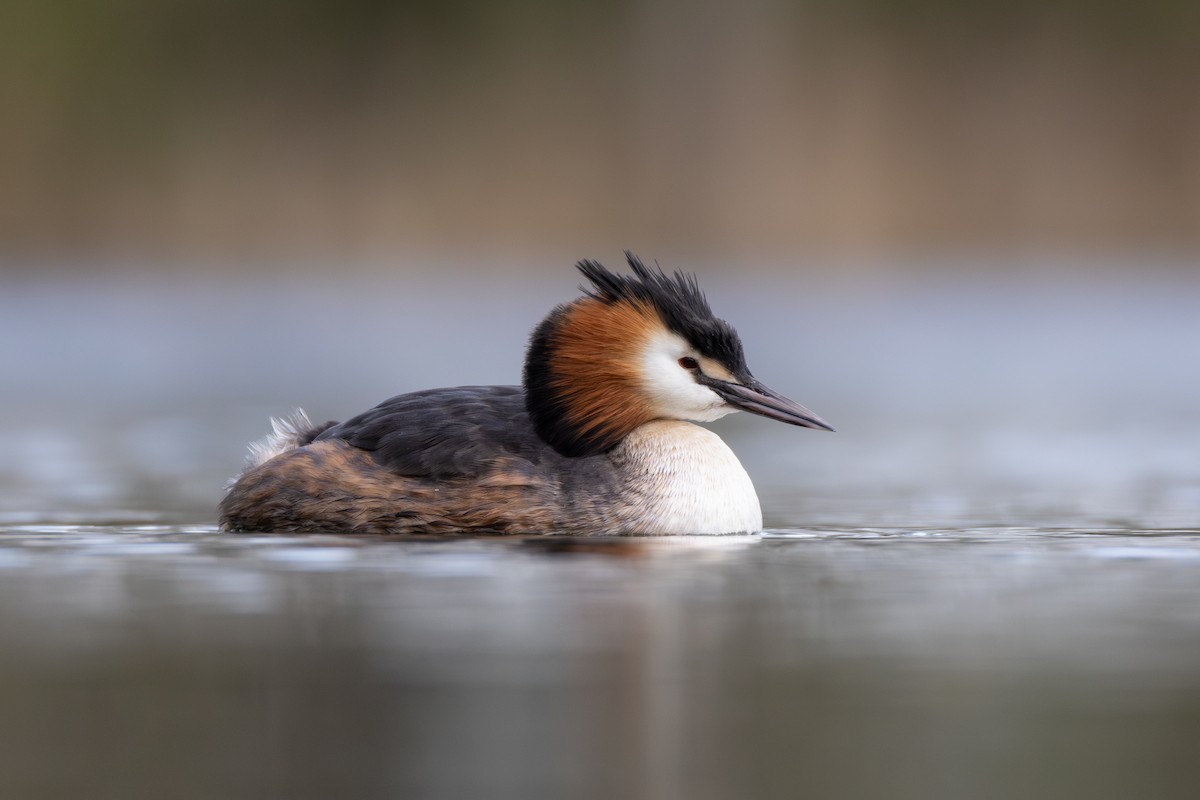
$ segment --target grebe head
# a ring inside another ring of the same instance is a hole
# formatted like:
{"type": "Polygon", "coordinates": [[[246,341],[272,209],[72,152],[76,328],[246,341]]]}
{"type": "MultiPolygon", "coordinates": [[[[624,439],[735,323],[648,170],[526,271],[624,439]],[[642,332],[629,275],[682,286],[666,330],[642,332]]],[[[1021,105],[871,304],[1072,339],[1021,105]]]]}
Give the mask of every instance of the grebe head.
{"type": "Polygon", "coordinates": [[[711,421],[740,409],[798,426],[833,430],[812,412],[757,382],[746,365],[741,340],[731,325],[714,316],[693,275],[676,272],[671,277],[642,263],[638,256],[625,252],[633,275],[616,275],[595,261],[580,261],[577,266],[590,283],[582,298],[554,309],[532,334],[524,371],[526,403],[538,435],[563,455],[578,456],[605,453],[641,425],[656,419],[711,421]]]}

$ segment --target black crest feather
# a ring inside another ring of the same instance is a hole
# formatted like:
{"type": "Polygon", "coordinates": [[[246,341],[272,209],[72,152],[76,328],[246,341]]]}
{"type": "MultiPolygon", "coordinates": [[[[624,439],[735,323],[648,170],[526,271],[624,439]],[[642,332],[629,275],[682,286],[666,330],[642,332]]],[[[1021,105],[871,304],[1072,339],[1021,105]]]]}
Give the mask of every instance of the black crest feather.
{"type": "Polygon", "coordinates": [[[590,296],[605,303],[628,302],[649,303],[658,313],[669,329],[686,339],[704,355],[719,361],[738,377],[748,377],[742,344],[737,333],[728,323],[714,315],[693,274],[676,271],[669,277],[659,267],[651,268],[632,252],[624,251],[633,275],[617,275],[595,260],[578,261],[577,267],[591,284],[593,288],[581,287],[590,296]]]}

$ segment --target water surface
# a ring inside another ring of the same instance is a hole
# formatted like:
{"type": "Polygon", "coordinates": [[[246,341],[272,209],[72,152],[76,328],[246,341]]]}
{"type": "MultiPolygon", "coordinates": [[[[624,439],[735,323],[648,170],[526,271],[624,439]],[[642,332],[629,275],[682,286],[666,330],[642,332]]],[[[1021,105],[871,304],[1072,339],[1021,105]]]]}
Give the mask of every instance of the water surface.
{"type": "Polygon", "coordinates": [[[221,487],[269,416],[304,404],[315,418],[343,418],[391,394],[424,386],[516,380],[525,331],[575,284],[506,296],[506,283],[482,287],[477,314],[445,319],[449,290],[432,285],[387,295],[371,286],[77,286],[21,284],[0,295],[0,340],[33,342],[0,358],[10,411],[0,429],[0,792],[5,797],[73,798],[586,797],[1192,798],[1200,776],[1200,378],[1190,343],[1200,341],[1194,280],[1089,285],[956,282],[904,287],[806,286],[768,293],[750,284],[708,286],[717,309],[741,328],[756,375],[833,421],[837,435],[803,431],[740,415],[717,426],[746,464],[760,491],[769,528],[762,536],[645,538],[381,538],[218,534],[213,524],[221,487]]]}

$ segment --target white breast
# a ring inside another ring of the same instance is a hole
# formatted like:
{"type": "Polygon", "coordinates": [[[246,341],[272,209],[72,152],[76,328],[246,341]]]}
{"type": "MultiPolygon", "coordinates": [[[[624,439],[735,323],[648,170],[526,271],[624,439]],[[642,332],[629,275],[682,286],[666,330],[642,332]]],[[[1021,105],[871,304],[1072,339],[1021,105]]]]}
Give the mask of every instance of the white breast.
{"type": "Polygon", "coordinates": [[[646,424],[636,429],[610,455],[627,478],[626,507],[621,511],[630,532],[649,534],[721,534],[754,532],[762,529],[761,508],[751,480],[730,448],[713,432],[693,424],[674,420],[663,420],[646,424]]]}

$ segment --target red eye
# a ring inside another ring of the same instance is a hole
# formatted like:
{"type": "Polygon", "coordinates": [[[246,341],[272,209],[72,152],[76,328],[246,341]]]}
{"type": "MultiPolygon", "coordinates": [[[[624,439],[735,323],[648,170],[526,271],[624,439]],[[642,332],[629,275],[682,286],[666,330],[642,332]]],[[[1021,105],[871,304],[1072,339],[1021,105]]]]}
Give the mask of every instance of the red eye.
{"type": "Polygon", "coordinates": [[[679,359],[678,362],[681,367],[685,369],[692,370],[698,369],[699,365],[697,360],[688,356],[686,356],[679,359]]]}

